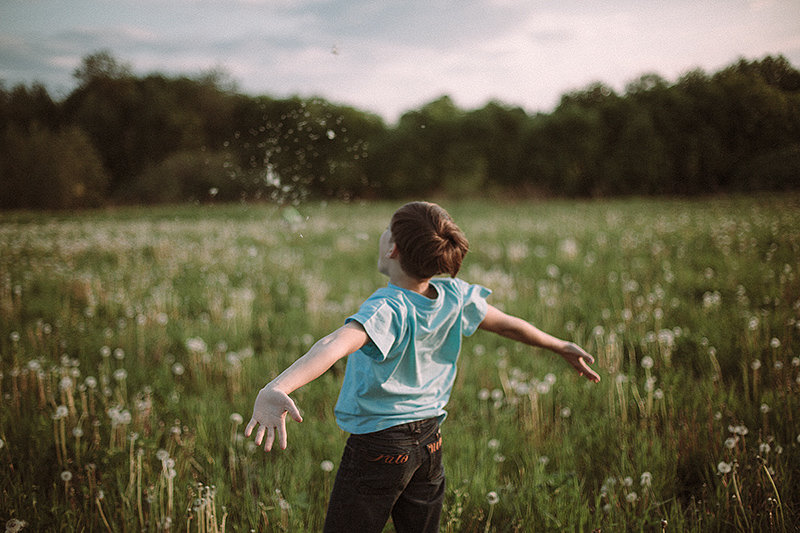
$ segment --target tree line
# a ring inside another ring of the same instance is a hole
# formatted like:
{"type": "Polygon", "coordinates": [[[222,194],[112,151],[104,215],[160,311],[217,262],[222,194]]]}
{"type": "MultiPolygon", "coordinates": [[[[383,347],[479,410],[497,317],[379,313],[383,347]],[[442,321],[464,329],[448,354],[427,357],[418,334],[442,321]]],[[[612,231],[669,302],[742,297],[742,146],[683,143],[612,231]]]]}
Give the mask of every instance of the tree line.
{"type": "Polygon", "coordinates": [[[389,126],[377,115],[317,98],[278,98],[242,94],[223,72],[213,71],[194,76],[138,75],[106,51],[86,56],[74,73],[76,88],[60,101],[53,98],[42,84],[0,86],[0,208],[82,208],[109,204],[258,200],[297,202],[309,198],[387,198],[436,194],[459,196],[498,194],[583,197],[631,195],[684,195],[800,189],[800,73],[782,55],[738,61],[712,74],[693,69],[672,83],[655,74],[646,74],[628,84],[621,94],[601,82],[564,95],[551,113],[528,114],[521,108],[494,101],[476,110],[459,109],[447,95],[402,115],[397,123],[389,126]]]}

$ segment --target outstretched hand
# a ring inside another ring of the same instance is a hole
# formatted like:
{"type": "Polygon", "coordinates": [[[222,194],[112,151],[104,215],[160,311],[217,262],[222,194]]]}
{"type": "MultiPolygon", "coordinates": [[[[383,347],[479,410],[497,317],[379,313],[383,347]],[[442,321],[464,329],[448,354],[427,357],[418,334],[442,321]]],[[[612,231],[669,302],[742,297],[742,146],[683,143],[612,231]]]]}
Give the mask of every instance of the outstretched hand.
{"type": "Polygon", "coordinates": [[[264,387],[259,392],[255,401],[252,416],[245,429],[244,436],[249,437],[255,427],[259,426],[255,438],[255,443],[260,446],[264,442],[264,451],[271,451],[277,433],[278,442],[281,449],[285,449],[287,445],[287,435],[285,423],[286,416],[288,412],[296,422],[303,422],[299,410],[292,399],[282,391],[268,387],[264,387]],[[266,433],[266,442],[264,440],[266,433]]]}
{"type": "Polygon", "coordinates": [[[581,376],[584,376],[591,381],[596,382],[600,382],[600,376],[592,369],[587,365],[595,363],[595,358],[579,346],[571,342],[567,342],[564,346],[557,351],[581,376]]]}

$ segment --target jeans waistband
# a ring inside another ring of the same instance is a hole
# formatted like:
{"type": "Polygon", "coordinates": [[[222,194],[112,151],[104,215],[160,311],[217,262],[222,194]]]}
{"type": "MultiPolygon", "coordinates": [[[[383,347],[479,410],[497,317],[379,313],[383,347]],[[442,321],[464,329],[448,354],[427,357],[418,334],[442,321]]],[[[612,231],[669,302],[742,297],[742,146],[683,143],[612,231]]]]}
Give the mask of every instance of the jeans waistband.
{"type": "Polygon", "coordinates": [[[357,435],[351,435],[354,437],[372,439],[398,441],[421,441],[434,434],[439,430],[439,423],[437,417],[414,421],[394,426],[375,432],[357,435]]]}

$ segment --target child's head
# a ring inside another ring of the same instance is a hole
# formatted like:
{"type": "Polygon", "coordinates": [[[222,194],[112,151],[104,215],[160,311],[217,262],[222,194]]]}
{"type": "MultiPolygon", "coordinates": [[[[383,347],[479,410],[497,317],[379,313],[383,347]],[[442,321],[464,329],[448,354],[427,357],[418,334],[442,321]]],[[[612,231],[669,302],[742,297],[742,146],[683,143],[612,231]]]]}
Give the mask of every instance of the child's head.
{"type": "Polygon", "coordinates": [[[445,210],[436,204],[425,202],[412,202],[401,207],[393,215],[390,225],[391,238],[399,253],[401,267],[405,273],[418,279],[427,279],[439,274],[448,274],[452,277],[456,276],[461,266],[462,261],[468,250],[469,244],[464,234],[445,210]]]}

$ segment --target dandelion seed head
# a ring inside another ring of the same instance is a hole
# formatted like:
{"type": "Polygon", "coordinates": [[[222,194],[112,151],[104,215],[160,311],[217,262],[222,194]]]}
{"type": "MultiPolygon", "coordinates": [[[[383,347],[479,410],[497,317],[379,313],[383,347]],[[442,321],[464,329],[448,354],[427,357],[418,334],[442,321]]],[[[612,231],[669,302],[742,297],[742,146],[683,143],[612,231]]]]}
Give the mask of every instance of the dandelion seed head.
{"type": "Polygon", "coordinates": [[[121,369],[118,369],[113,373],[113,377],[115,381],[119,382],[124,381],[127,377],[127,371],[123,368],[119,368],[121,369]]]}
{"type": "Polygon", "coordinates": [[[768,404],[764,403],[762,403],[760,407],[760,411],[764,414],[766,414],[770,412],[771,410],[770,406],[768,404]]]}
{"type": "Polygon", "coordinates": [[[169,453],[164,449],[159,449],[156,453],[156,458],[160,461],[164,462],[165,460],[169,458],[169,453]]]}
{"type": "Polygon", "coordinates": [[[733,436],[735,437],[730,437],[726,439],[724,443],[725,447],[729,449],[733,449],[736,445],[738,442],[738,436],[733,436]]]}
{"type": "Polygon", "coordinates": [[[241,414],[237,413],[231,413],[230,418],[231,422],[236,425],[239,425],[243,423],[243,418],[241,414]]]}
{"type": "Polygon", "coordinates": [[[490,491],[487,495],[486,497],[488,502],[491,507],[499,502],[499,496],[496,491],[490,491]]]}
{"type": "Polygon", "coordinates": [[[9,339],[14,343],[15,343],[19,342],[20,338],[20,334],[16,331],[12,331],[9,335],[9,339]]]}
{"type": "Polygon", "coordinates": [[[5,525],[6,529],[5,528],[6,533],[16,533],[20,531],[29,524],[26,521],[13,518],[7,521],[5,525]]]}
{"type": "Polygon", "coordinates": [[[78,438],[82,437],[84,433],[81,427],[76,427],[74,429],[73,427],[72,433],[74,437],[78,438]]]}
{"type": "Polygon", "coordinates": [[[653,358],[649,356],[644,356],[646,357],[643,357],[640,363],[641,367],[645,369],[650,369],[654,366],[654,362],[653,358]]]}
{"type": "Polygon", "coordinates": [[[758,359],[756,359],[751,362],[751,369],[755,371],[756,370],[760,369],[761,365],[761,361],[758,359]]]}
{"type": "Polygon", "coordinates": [[[68,408],[64,405],[59,405],[56,409],[54,417],[55,420],[59,420],[65,418],[68,414],[68,408]]]}
{"type": "Polygon", "coordinates": [[[186,339],[185,344],[187,350],[196,354],[201,354],[206,352],[208,348],[206,342],[202,338],[196,337],[186,339]]]}
{"type": "Polygon", "coordinates": [[[74,384],[73,383],[72,378],[65,376],[59,381],[59,386],[60,390],[64,391],[68,391],[72,389],[74,384]]]}
{"type": "Polygon", "coordinates": [[[773,337],[770,342],[770,344],[771,348],[776,349],[780,347],[781,346],[781,342],[778,338],[774,337],[773,337]]]}
{"type": "Polygon", "coordinates": [[[113,351],[113,355],[115,359],[119,360],[123,360],[125,357],[125,353],[123,349],[118,347],[113,351]]]}
{"type": "Polygon", "coordinates": [[[560,414],[562,418],[569,418],[571,415],[571,408],[566,406],[561,409],[560,414]]]}
{"type": "Polygon", "coordinates": [[[638,495],[636,492],[632,491],[627,494],[626,495],[626,501],[629,503],[635,503],[638,499],[638,495]]]}
{"type": "Polygon", "coordinates": [[[173,374],[177,376],[181,376],[185,373],[185,369],[183,365],[181,363],[177,362],[172,365],[172,370],[173,374]]]}
{"type": "Polygon", "coordinates": [[[759,451],[762,455],[766,455],[771,451],[771,447],[769,443],[764,442],[759,445],[759,451]]]}
{"type": "Polygon", "coordinates": [[[501,454],[495,454],[493,457],[494,462],[499,463],[501,463],[505,461],[505,456],[501,454]]]}
{"type": "Polygon", "coordinates": [[[491,439],[488,441],[488,445],[489,449],[495,450],[499,448],[500,444],[499,440],[497,439],[491,439]]]}
{"type": "Polygon", "coordinates": [[[60,476],[63,482],[69,482],[72,478],[72,474],[70,471],[66,470],[61,472],[60,476]]]}
{"type": "Polygon", "coordinates": [[[641,474],[640,479],[640,485],[643,487],[650,487],[652,483],[652,475],[650,472],[646,471],[641,474]]]}
{"type": "Polygon", "coordinates": [[[726,474],[730,472],[732,468],[730,463],[729,463],[722,461],[720,462],[719,462],[717,466],[718,468],[718,472],[721,474],[726,474]]]}
{"type": "Polygon", "coordinates": [[[483,388],[479,390],[478,395],[478,399],[482,401],[487,401],[491,396],[491,394],[489,390],[485,388],[483,388]]]}
{"type": "Polygon", "coordinates": [[[659,388],[654,391],[654,397],[656,400],[660,400],[664,398],[664,394],[662,390],[659,388]]]}
{"type": "Polygon", "coordinates": [[[323,472],[330,472],[334,469],[334,465],[332,461],[328,460],[324,460],[320,463],[320,467],[323,472]]]}

